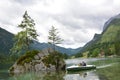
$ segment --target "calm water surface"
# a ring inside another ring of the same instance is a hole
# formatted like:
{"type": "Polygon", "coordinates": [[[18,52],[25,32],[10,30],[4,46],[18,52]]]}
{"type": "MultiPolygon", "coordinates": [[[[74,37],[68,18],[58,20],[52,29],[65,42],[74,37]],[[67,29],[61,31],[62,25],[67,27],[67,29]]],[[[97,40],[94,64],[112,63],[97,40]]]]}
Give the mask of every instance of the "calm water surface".
{"type": "MultiPolygon", "coordinates": [[[[0,70],[0,80],[107,80],[109,79],[105,79],[104,75],[102,75],[102,76],[95,72],[98,70],[83,71],[71,73],[67,72],[58,72],[60,73],[52,72],[46,72],[48,73],[44,72],[33,73],[19,74],[10,74],[6,71],[8,70],[2,70],[4,69],[0,70]]],[[[68,66],[73,64],[77,64],[84,60],[84,61],[88,63],[89,62],[91,61],[104,60],[104,58],[96,59],[98,58],[88,59],[81,59],[77,58],[79,59],[70,59],[66,60],[67,67],[68,66]]],[[[102,66],[104,65],[100,66],[98,66],[98,68],[102,68],[107,67],[112,65],[113,64],[110,64],[106,65],[102,66]]]]}

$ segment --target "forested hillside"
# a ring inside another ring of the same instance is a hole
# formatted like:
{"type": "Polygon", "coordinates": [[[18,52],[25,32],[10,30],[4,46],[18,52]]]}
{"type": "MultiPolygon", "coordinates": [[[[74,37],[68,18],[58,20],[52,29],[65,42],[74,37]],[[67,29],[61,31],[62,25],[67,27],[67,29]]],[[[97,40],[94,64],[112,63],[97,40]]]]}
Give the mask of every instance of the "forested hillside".
{"type": "Polygon", "coordinates": [[[95,34],[94,38],[83,47],[80,52],[76,55],[75,55],[76,57],[81,56],[94,57],[103,56],[107,56],[116,55],[120,56],[120,17],[119,17],[120,15],[118,15],[116,16],[111,18],[105,23],[103,31],[101,34],[95,34]]]}

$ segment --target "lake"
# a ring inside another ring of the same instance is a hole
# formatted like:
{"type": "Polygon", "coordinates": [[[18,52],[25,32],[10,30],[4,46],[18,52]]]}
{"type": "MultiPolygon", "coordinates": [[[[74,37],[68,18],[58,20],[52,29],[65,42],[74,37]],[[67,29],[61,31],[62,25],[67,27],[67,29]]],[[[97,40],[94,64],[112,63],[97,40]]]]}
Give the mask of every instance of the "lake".
{"type": "Polygon", "coordinates": [[[67,66],[69,66],[73,64],[77,64],[83,61],[84,61],[88,64],[93,64],[97,66],[97,69],[93,70],[86,71],[72,72],[73,73],[65,72],[58,72],[60,73],[52,72],[38,72],[32,73],[16,74],[10,74],[8,73],[6,68],[4,68],[5,65],[0,65],[1,66],[3,67],[1,68],[0,66],[0,80],[119,80],[120,78],[120,58],[93,58],[85,59],[78,58],[74,59],[67,59],[66,62],[67,66]]]}

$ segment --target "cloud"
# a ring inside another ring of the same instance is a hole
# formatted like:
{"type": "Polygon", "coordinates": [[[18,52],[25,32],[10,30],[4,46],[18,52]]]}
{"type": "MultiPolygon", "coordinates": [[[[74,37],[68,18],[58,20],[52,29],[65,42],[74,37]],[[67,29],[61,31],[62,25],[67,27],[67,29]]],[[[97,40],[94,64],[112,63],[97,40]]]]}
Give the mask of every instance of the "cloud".
{"type": "Polygon", "coordinates": [[[45,42],[49,41],[47,40],[48,32],[52,25],[56,27],[60,33],[60,35],[64,40],[63,44],[60,45],[60,46],[76,48],[84,45],[93,38],[94,34],[97,33],[101,33],[103,28],[104,23],[111,17],[116,15],[119,13],[120,9],[120,1],[118,0],[4,0],[0,2],[0,26],[5,29],[11,32],[16,34],[16,33],[21,30],[16,26],[22,21],[22,17],[25,11],[27,10],[29,15],[33,18],[36,24],[36,26],[35,26],[37,31],[40,36],[38,38],[40,42],[45,42]]]}

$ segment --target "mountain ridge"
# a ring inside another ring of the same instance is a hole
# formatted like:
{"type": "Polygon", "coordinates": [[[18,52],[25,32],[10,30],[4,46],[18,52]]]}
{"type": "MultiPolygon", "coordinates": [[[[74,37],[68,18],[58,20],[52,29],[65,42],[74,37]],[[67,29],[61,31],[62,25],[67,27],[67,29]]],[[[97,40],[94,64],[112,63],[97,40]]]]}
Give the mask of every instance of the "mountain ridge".
{"type": "Polygon", "coordinates": [[[91,40],[83,46],[79,53],[75,55],[87,54],[87,56],[90,56],[95,57],[102,54],[103,55],[104,53],[105,57],[107,55],[120,55],[120,49],[119,51],[120,45],[120,41],[119,43],[120,39],[120,36],[119,38],[120,32],[120,14],[117,15],[112,17],[106,21],[103,27],[103,30],[101,34],[95,34],[92,40],[91,40]]]}
{"type": "MultiPolygon", "coordinates": [[[[0,41],[1,39],[0,45],[3,45],[1,46],[0,47],[0,53],[10,54],[9,53],[10,49],[11,49],[14,42],[13,40],[14,34],[11,33],[4,29],[0,27],[0,41]]],[[[65,54],[71,55],[77,53],[80,49],[81,48],[74,49],[66,48],[58,46],[56,46],[56,50],[62,53],[67,53],[65,54]]],[[[35,49],[40,50],[51,47],[48,43],[41,43],[37,41],[36,40],[36,44],[31,44],[32,48],[35,49]]]]}

